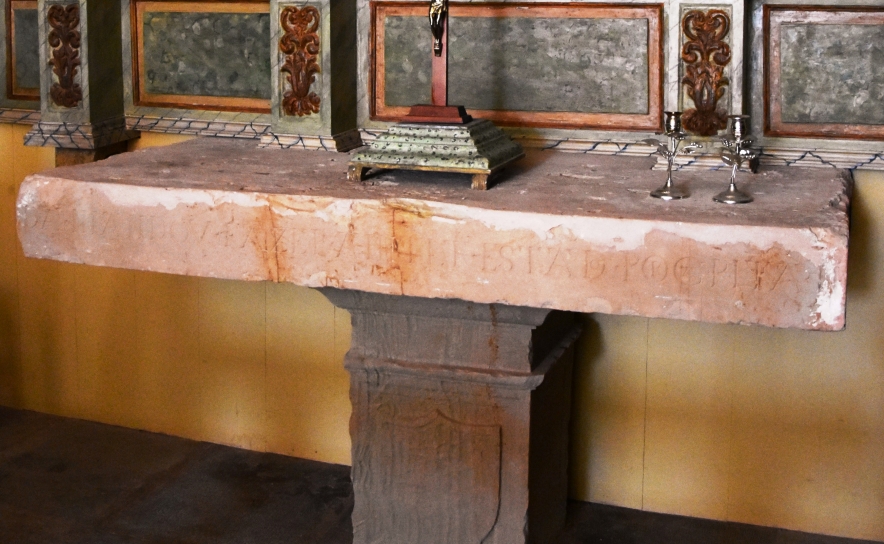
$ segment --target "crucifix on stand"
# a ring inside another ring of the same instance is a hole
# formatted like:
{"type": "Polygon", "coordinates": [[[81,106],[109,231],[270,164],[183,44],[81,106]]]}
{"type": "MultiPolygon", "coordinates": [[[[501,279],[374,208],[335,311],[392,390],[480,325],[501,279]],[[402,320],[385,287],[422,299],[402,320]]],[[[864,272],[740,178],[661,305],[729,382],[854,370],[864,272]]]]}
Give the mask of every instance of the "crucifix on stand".
{"type": "Polygon", "coordinates": [[[431,104],[414,105],[403,119],[369,144],[368,148],[357,152],[349,162],[348,178],[353,181],[362,181],[370,169],[396,169],[462,173],[472,175],[472,189],[487,189],[489,178],[507,165],[524,156],[523,149],[490,121],[472,118],[463,106],[448,105],[449,15],[448,0],[431,0],[429,7],[429,24],[432,36],[432,65],[431,104]]]}
{"type": "Polygon", "coordinates": [[[433,37],[431,92],[431,105],[416,105],[412,106],[409,113],[402,121],[406,122],[464,124],[472,121],[472,117],[467,114],[464,106],[449,106],[448,98],[448,0],[431,0],[429,12],[430,29],[433,37]]]}

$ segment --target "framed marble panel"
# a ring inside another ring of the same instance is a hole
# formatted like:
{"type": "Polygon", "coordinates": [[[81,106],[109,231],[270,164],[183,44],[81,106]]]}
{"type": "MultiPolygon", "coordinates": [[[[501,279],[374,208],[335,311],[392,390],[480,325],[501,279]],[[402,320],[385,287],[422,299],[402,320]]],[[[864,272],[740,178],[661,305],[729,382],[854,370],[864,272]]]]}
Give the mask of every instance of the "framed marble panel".
{"type": "MultiPolygon", "coordinates": [[[[474,116],[488,119],[505,126],[651,131],[660,129],[663,98],[663,4],[515,3],[451,3],[450,12],[449,102],[465,106],[474,116]]],[[[397,121],[406,114],[411,105],[430,101],[430,45],[424,4],[379,1],[371,3],[370,116],[375,121],[397,121]]]]}
{"type": "Polygon", "coordinates": [[[763,18],[764,56],[765,136],[884,140],[884,7],[797,6],[765,5],[763,18]]]}
{"type": "Polygon", "coordinates": [[[38,34],[39,22],[36,0],[7,0],[5,8],[6,98],[12,100],[28,100],[38,102],[40,97],[39,38],[38,34]]]}
{"type": "Polygon", "coordinates": [[[134,0],[130,9],[132,50],[132,85],[134,105],[183,109],[264,113],[270,113],[271,85],[270,65],[271,53],[270,5],[268,1],[225,1],[221,2],[134,0]]]}

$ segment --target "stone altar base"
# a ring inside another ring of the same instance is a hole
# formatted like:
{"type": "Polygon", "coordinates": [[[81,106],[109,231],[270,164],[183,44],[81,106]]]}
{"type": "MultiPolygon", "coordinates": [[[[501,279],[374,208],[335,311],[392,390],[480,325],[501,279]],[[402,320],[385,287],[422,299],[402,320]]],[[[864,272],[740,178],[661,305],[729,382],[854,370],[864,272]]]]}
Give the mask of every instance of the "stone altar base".
{"type": "Polygon", "coordinates": [[[321,292],[336,305],[351,311],[353,329],[352,346],[344,361],[351,376],[354,505],[354,544],[449,544],[454,543],[521,544],[550,542],[564,525],[567,494],[568,431],[573,345],[580,332],[572,313],[551,310],[451,300],[382,295],[327,288],[321,292]]]}

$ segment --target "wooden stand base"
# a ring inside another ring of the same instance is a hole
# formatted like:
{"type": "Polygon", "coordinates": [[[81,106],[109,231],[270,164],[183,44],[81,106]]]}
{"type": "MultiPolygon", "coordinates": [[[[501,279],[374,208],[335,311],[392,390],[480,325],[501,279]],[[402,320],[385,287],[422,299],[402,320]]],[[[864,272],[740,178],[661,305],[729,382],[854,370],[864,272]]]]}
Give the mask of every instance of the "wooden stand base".
{"type": "Polygon", "coordinates": [[[352,346],[344,362],[351,375],[354,505],[354,544],[393,543],[445,544],[458,543],[519,544],[551,542],[564,525],[567,491],[568,426],[573,345],[580,331],[571,314],[539,309],[325,289],[321,291],[336,305],[350,310],[353,324],[352,346]]]}
{"type": "Polygon", "coordinates": [[[487,190],[489,178],[508,165],[524,156],[522,148],[491,122],[486,120],[477,119],[464,124],[399,123],[380,135],[366,148],[355,153],[349,162],[348,177],[351,181],[362,181],[370,168],[416,170],[470,174],[472,178],[472,189],[487,190]]]}
{"type": "Polygon", "coordinates": [[[466,124],[473,120],[473,119],[466,111],[464,106],[413,105],[410,109],[409,114],[401,121],[407,123],[422,123],[445,124],[466,124]]]}
{"type": "Polygon", "coordinates": [[[487,190],[489,187],[489,180],[497,171],[479,172],[468,170],[440,169],[441,168],[405,165],[386,163],[375,163],[371,164],[351,163],[348,168],[348,179],[352,181],[363,181],[367,175],[368,171],[374,168],[385,170],[394,170],[398,169],[424,171],[436,171],[471,174],[471,189],[478,190],[487,190]]]}

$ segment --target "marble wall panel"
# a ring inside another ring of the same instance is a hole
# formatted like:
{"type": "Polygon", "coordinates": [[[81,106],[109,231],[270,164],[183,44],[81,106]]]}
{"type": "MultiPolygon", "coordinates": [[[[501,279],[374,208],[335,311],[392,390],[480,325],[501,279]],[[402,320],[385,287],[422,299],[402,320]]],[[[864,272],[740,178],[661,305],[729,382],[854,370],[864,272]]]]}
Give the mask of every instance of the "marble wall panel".
{"type": "Polygon", "coordinates": [[[879,167],[881,147],[880,142],[884,140],[884,4],[879,0],[861,0],[823,5],[810,5],[791,1],[784,3],[756,5],[753,14],[753,115],[764,119],[756,126],[766,155],[788,161],[811,160],[822,165],[849,163],[865,167],[879,167]]]}
{"type": "MultiPolygon", "coordinates": [[[[481,110],[562,111],[610,113],[648,113],[648,21],[644,19],[583,19],[515,18],[507,19],[458,17],[451,24],[449,83],[450,102],[481,110]]],[[[387,106],[406,106],[428,102],[430,86],[430,52],[425,17],[388,17],[385,22],[385,74],[387,106]]]]}
{"type": "Polygon", "coordinates": [[[159,94],[270,98],[270,42],[269,38],[270,20],[268,13],[145,12],[143,20],[144,89],[151,94],[159,94]]]}
{"type": "Polygon", "coordinates": [[[507,18],[457,18],[452,21],[450,73],[457,75],[449,82],[452,101],[482,110],[554,111],[641,114],[648,113],[649,96],[648,81],[648,19],[507,18]]]}
{"type": "Polygon", "coordinates": [[[385,29],[385,61],[383,78],[385,83],[385,103],[390,106],[407,106],[430,103],[431,61],[431,42],[425,38],[428,31],[425,17],[412,16],[391,16],[385,18],[383,22],[385,29]]]}
{"type": "Polygon", "coordinates": [[[271,39],[269,2],[145,2],[134,2],[130,10],[135,12],[129,33],[134,64],[127,68],[133,79],[132,106],[165,107],[186,110],[221,110],[245,112],[269,113],[271,92],[271,39]]]}
{"type": "MultiPolygon", "coordinates": [[[[126,123],[129,128],[143,132],[158,132],[178,134],[209,135],[215,136],[258,139],[270,129],[270,117],[269,113],[236,111],[224,111],[212,106],[204,106],[181,104],[176,106],[164,105],[148,105],[138,101],[137,80],[135,74],[139,64],[133,61],[137,52],[138,28],[134,15],[137,11],[137,4],[123,0],[121,8],[122,36],[123,92],[126,123]]],[[[249,100],[259,100],[263,103],[266,99],[245,99],[249,100]]],[[[202,3],[203,8],[213,4],[202,3]]],[[[166,11],[173,4],[168,2],[166,11]]]]}
{"type": "Polygon", "coordinates": [[[31,94],[39,96],[38,20],[36,2],[13,2],[11,13],[11,60],[13,91],[17,94],[31,94]],[[19,8],[15,4],[26,4],[19,8]]]}
{"type": "MultiPolygon", "coordinates": [[[[510,126],[554,127],[603,126],[607,128],[657,129],[662,101],[662,12],[655,6],[548,4],[462,4],[452,4],[449,34],[449,103],[463,105],[476,114],[510,126]]],[[[374,15],[374,83],[372,99],[375,119],[394,120],[405,114],[410,105],[429,102],[431,42],[424,6],[378,2],[374,15]]]]}
{"type": "Polygon", "coordinates": [[[782,25],[780,37],[781,59],[779,78],[781,87],[782,121],[788,123],[829,123],[884,124],[884,21],[878,25],[809,24],[782,25]]]}
{"type": "MultiPolygon", "coordinates": [[[[12,118],[27,117],[29,111],[39,110],[39,80],[40,76],[39,49],[39,20],[36,0],[0,0],[0,110],[20,110],[20,113],[13,113],[12,118]]],[[[0,122],[8,122],[5,115],[0,117],[0,122]]]]}

